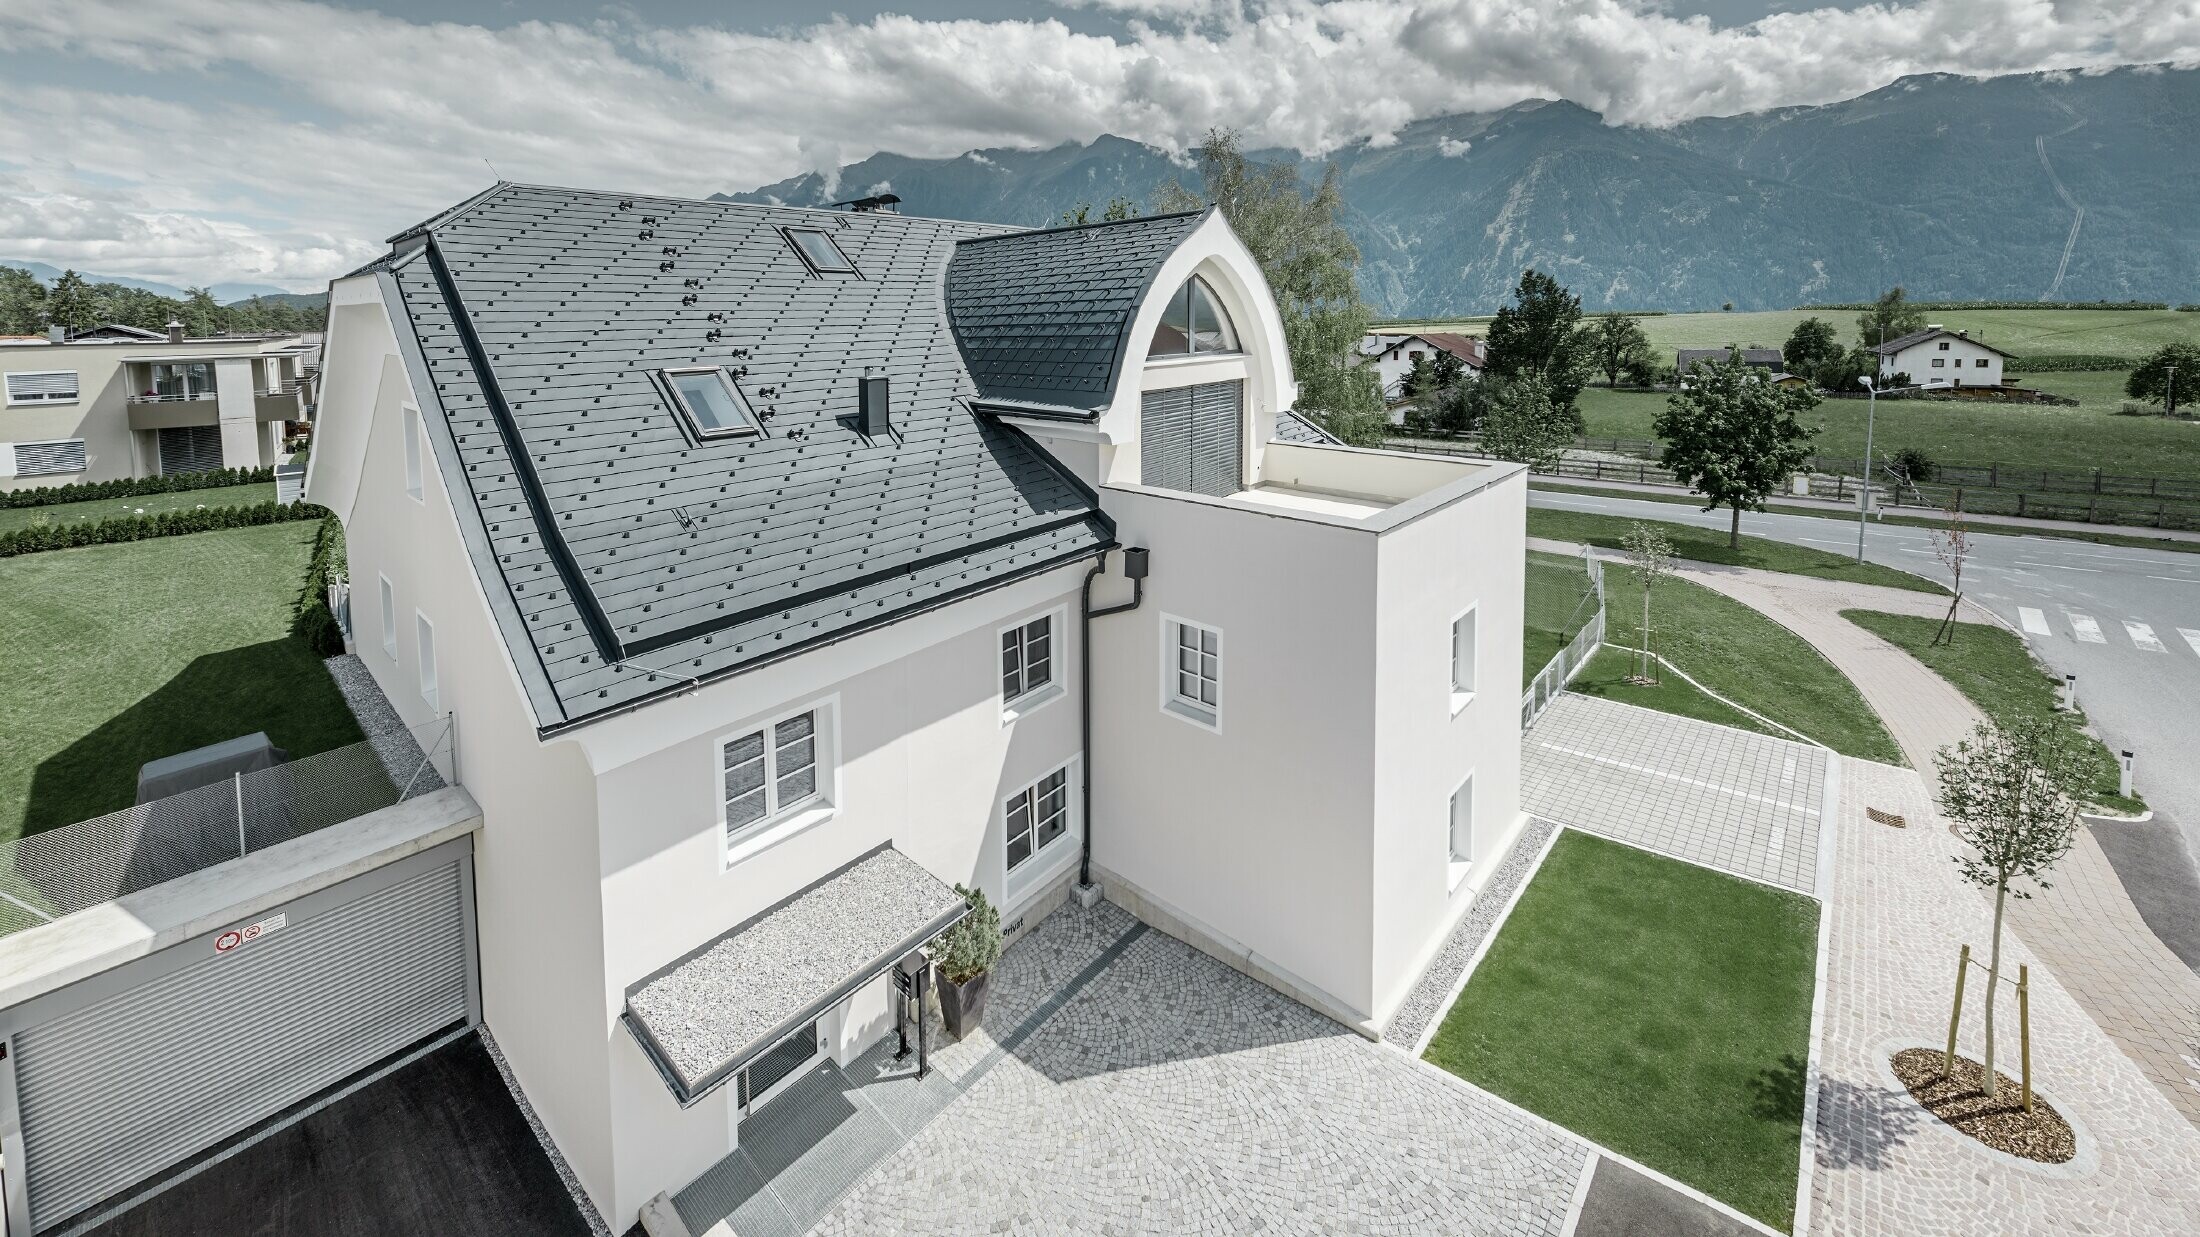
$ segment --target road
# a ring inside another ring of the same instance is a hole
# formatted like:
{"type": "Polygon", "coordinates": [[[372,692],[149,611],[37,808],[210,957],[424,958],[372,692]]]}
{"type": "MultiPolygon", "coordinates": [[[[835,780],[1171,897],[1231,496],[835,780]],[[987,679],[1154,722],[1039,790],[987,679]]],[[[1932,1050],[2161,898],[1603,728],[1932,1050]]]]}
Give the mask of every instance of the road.
{"type": "MultiPolygon", "coordinates": [[[[1966,568],[1966,594],[2018,630],[2054,673],[2078,675],[2078,701],[2108,746],[2135,754],[2135,787],[2162,819],[2178,825],[2188,858],[2200,855],[2200,667],[2200,554],[2108,546],[2079,541],[1988,533],[1973,525],[1974,547],[1966,568]]],[[[1726,530],[1727,512],[1702,513],[1689,505],[1531,490],[1532,506],[1664,520],[1726,530]]],[[[1821,517],[1768,513],[1744,513],[1743,533],[1853,556],[1856,546],[1856,524],[1821,517]]],[[[1867,533],[1867,559],[1949,583],[1926,528],[1873,524],[1867,533]]]]}

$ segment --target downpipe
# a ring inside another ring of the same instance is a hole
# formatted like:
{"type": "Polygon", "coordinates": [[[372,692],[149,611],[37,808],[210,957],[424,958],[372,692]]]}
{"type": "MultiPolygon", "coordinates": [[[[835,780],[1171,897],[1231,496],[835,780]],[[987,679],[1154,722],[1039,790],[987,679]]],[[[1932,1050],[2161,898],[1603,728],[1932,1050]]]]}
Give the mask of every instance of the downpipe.
{"type": "Polygon", "coordinates": [[[1102,555],[1086,573],[1081,590],[1079,654],[1080,672],[1081,747],[1084,759],[1084,774],[1081,780],[1081,819],[1083,823],[1078,883],[1080,888],[1090,888],[1093,831],[1092,786],[1094,767],[1091,686],[1092,677],[1091,624],[1094,618],[1136,610],[1142,604],[1144,583],[1149,567],[1148,550],[1143,546],[1123,550],[1123,575],[1133,583],[1133,595],[1130,601],[1096,609],[1092,605],[1093,582],[1106,568],[1106,554],[1102,555]]]}

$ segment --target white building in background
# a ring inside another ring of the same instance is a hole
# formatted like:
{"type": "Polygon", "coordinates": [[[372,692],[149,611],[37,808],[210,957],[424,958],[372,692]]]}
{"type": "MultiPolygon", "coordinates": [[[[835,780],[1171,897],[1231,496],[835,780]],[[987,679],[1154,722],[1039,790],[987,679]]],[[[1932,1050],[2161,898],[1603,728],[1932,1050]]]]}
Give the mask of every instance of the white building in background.
{"type": "Polygon", "coordinates": [[[501,184],[395,239],[389,256],[334,284],[308,495],[345,522],[355,648],[406,724],[455,719],[436,769],[461,783],[239,862],[226,883],[255,885],[249,911],[210,911],[123,951],[165,987],[129,988],[116,971],[0,1009],[21,1105],[0,1102],[12,1215],[43,1228],[150,1174],[254,1115],[171,1063],[215,1061],[240,1078],[253,1062],[190,1038],[202,1020],[145,1021],[139,997],[270,1011],[260,1042],[281,1049],[284,1075],[342,1076],[420,1035],[484,1025],[580,1187],[616,1232],[735,1150],[748,1116],[811,1071],[845,1063],[889,1032],[893,965],[962,912],[952,884],[982,888],[1023,933],[1069,897],[1101,897],[1369,1034],[1397,1008],[1517,831],[1525,471],[1337,446],[1299,420],[1280,318],[1256,264],[1217,212],[1029,232],[884,213],[804,210],[501,184]],[[89,1051],[196,1123],[189,1131],[77,1093],[107,1079],[49,1073],[89,1051]],[[81,1027],[131,1029],[87,1045],[81,1027]]]}
{"type": "Polygon", "coordinates": [[[1479,376],[1486,363],[1486,341],[1476,337],[1453,333],[1430,332],[1409,334],[1371,333],[1363,338],[1355,352],[1355,364],[1375,366],[1382,393],[1386,399],[1395,400],[1403,395],[1402,383],[1417,358],[1432,362],[1440,352],[1458,357],[1470,376],[1479,376]]]}
{"type": "Polygon", "coordinates": [[[212,469],[269,467],[281,459],[285,425],[306,420],[310,405],[309,338],[291,335],[185,338],[180,325],[164,333],[113,325],[65,337],[58,329],[46,336],[0,340],[0,490],[155,476],[212,469]]]}
{"type": "Polygon", "coordinates": [[[2002,387],[2006,361],[2012,354],[1969,337],[1966,331],[1950,331],[1936,324],[1873,347],[1879,358],[1879,374],[1882,384],[1905,374],[1910,383],[1923,386],[1966,387],[2002,387]]]}

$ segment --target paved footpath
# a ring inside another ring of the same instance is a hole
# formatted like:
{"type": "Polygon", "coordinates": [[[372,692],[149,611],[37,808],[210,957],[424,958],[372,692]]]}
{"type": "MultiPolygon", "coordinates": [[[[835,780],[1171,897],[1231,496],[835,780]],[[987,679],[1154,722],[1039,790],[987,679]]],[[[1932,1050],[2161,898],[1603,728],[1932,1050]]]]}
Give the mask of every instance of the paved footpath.
{"type": "MultiPolygon", "coordinates": [[[[2079,1003],[2189,1120],[2200,1126],[2200,979],[2148,929],[2090,829],[2080,829],[2072,852],[2051,873],[2051,888],[2010,904],[2009,923],[2056,972],[2079,1003]]],[[[1946,598],[1928,594],[1746,569],[1690,564],[1677,573],[1751,606],[1800,634],[1854,682],[1923,778],[1931,778],[1935,751],[1966,736],[1983,715],[1953,685],[1892,644],[1840,617],[1840,609],[1857,608],[1935,617],[1945,612],[1946,598]]]]}

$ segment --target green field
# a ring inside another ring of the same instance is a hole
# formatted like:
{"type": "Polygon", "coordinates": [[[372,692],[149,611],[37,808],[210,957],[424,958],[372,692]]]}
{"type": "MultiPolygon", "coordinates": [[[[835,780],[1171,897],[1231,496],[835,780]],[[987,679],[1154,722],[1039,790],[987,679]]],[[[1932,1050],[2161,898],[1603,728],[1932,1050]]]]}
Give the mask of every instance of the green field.
{"type": "Polygon", "coordinates": [[[1430,1062],[1608,1147],[1697,1188],[1784,1232],[1792,1225],[1798,1176],[1819,911],[1813,900],[1569,830],[1560,835],[1445,1018],[1425,1053],[1430,1062]]]}
{"type": "MultiPolygon", "coordinates": [[[[2141,355],[2173,342],[2200,343],[2200,314],[2163,310],[2000,309],[1928,311],[1928,321],[1963,331],[2017,355],[2141,355]]],[[[1845,343],[1854,342],[1858,312],[1785,310],[1745,313],[1697,313],[1646,316],[1640,320],[1662,364],[1672,364],[1672,353],[1681,348],[1713,348],[1733,345],[1779,348],[1798,322],[1816,316],[1834,324],[1845,343]]],[[[1414,328],[1455,330],[1472,334],[1486,333],[1489,317],[1411,323],[1414,328]]]]}
{"type": "Polygon", "coordinates": [[[64,524],[137,515],[153,515],[203,506],[214,507],[246,506],[275,501],[276,493],[274,482],[251,484],[39,506],[0,508],[0,534],[43,523],[64,524]]]}

